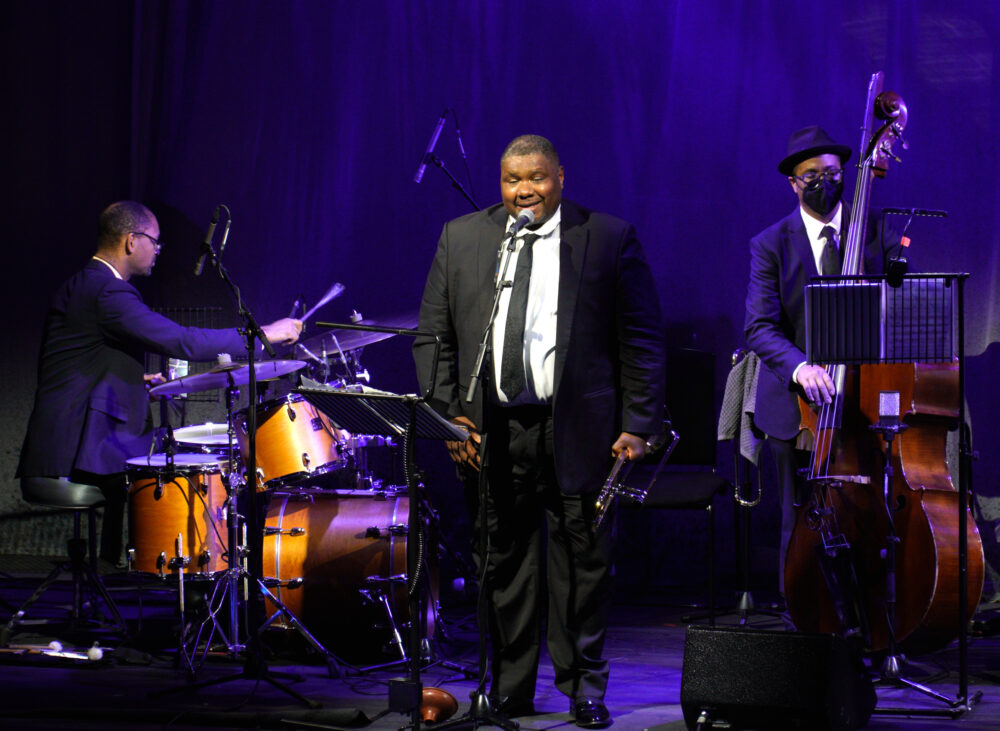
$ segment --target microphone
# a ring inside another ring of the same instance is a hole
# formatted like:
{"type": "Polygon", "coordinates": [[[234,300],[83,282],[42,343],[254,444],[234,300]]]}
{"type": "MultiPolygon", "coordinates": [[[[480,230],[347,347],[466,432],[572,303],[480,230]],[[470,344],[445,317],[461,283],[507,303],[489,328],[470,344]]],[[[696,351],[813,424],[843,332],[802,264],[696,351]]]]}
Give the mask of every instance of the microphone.
{"type": "Polygon", "coordinates": [[[211,244],[216,226],[218,224],[220,208],[217,206],[213,213],[212,219],[208,227],[205,238],[202,245],[202,250],[194,269],[194,274],[196,277],[201,275],[207,255],[211,252],[211,244]]]}
{"type": "Polygon", "coordinates": [[[446,108],[442,113],[431,135],[428,145],[415,174],[414,178],[414,182],[418,184],[422,181],[428,163],[442,131],[449,110],[446,108]]]}
{"type": "Polygon", "coordinates": [[[524,209],[519,215],[508,231],[508,236],[513,237],[523,228],[532,224],[535,220],[535,214],[529,209],[524,209]]]}

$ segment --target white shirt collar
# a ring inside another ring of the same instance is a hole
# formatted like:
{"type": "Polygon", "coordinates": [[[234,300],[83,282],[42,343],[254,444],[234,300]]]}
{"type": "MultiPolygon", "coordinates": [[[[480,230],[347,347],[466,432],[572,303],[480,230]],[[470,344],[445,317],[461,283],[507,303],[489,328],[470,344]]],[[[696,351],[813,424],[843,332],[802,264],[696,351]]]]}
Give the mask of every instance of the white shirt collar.
{"type": "MultiPolygon", "coordinates": [[[[558,229],[561,221],[561,203],[559,207],[543,225],[536,229],[531,229],[530,232],[544,238],[558,229]]],[[[514,217],[508,215],[506,227],[508,231],[515,221],[514,217]]],[[[524,235],[525,229],[519,232],[519,237],[524,235]]]]}
{"type": "Polygon", "coordinates": [[[94,255],[92,259],[100,262],[109,268],[116,278],[120,280],[124,280],[124,278],[119,272],[112,264],[98,256],[94,255]]]}
{"type": "Polygon", "coordinates": [[[832,226],[839,236],[842,229],[841,225],[843,209],[843,205],[839,201],[833,217],[828,224],[822,222],[807,213],[800,204],[799,211],[805,226],[807,235],[811,243],[819,241],[821,231],[827,226],[832,226]]]}

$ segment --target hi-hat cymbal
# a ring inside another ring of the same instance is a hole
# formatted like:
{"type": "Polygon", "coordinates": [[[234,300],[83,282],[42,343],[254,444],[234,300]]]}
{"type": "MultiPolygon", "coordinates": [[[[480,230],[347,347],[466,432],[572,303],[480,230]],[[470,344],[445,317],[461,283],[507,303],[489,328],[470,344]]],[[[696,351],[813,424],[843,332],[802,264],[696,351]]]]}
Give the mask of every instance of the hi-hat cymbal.
{"type": "MultiPolygon", "coordinates": [[[[171,396],[228,387],[232,383],[235,387],[249,383],[250,370],[249,365],[234,365],[218,366],[206,372],[178,378],[150,388],[150,395],[171,396]]],[[[254,369],[257,380],[262,381],[276,378],[293,373],[305,367],[307,362],[296,360],[269,360],[254,363],[254,369]]]]}
{"type": "MultiPolygon", "coordinates": [[[[396,333],[340,329],[333,329],[303,341],[293,347],[300,348],[300,352],[308,351],[318,356],[325,350],[327,354],[337,353],[337,346],[344,351],[354,350],[393,337],[396,333]]],[[[355,324],[400,329],[414,329],[417,324],[417,318],[414,314],[394,318],[379,320],[362,320],[355,324]]]]}

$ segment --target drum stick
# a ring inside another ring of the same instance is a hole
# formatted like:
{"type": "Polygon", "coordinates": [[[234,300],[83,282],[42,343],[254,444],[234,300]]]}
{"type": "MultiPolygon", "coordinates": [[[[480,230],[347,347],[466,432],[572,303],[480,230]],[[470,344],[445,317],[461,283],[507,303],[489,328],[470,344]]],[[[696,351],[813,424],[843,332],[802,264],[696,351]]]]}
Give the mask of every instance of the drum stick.
{"type": "Polygon", "coordinates": [[[341,295],[345,290],[344,284],[339,283],[334,283],[323,297],[307,312],[299,319],[304,322],[310,318],[318,309],[333,299],[341,295]]]}

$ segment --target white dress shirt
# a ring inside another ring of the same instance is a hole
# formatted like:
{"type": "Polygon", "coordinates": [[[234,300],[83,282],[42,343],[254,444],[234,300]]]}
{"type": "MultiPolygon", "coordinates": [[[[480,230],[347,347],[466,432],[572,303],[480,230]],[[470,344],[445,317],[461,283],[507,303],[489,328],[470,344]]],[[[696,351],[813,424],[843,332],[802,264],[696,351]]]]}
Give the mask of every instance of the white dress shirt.
{"type": "MultiPolygon", "coordinates": [[[[531,275],[529,285],[524,334],[524,358],[526,381],[524,390],[511,402],[499,387],[505,328],[512,286],[505,287],[500,297],[499,308],[492,335],[493,360],[493,375],[497,399],[500,403],[516,405],[551,403],[554,390],[554,366],[559,283],[560,208],[540,227],[529,232],[540,236],[533,244],[531,275]]],[[[517,263],[517,258],[523,247],[522,235],[529,231],[521,231],[518,236],[516,248],[512,254],[506,270],[506,279],[512,283],[517,263]]],[[[508,217],[507,230],[514,222],[514,217],[508,217]]]]}
{"type": "Polygon", "coordinates": [[[833,227],[841,247],[844,243],[840,240],[843,205],[838,203],[833,217],[829,223],[823,223],[810,215],[800,206],[800,214],[804,223],[807,237],[811,247],[817,272],[822,274],[821,261],[822,253],[827,241],[819,235],[826,226],[833,227]]]}
{"type": "MultiPolygon", "coordinates": [[[[807,237],[812,251],[817,272],[822,274],[821,258],[827,240],[819,235],[825,227],[829,226],[833,227],[838,238],[839,245],[843,247],[843,242],[839,241],[841,229],[843,205],[838,202],[834,215],[829,223],[823,223],[810,215],[800,206],[799,210],[804,224],[807,237]]],[[[797,365],[792,374],[792,381],[796,382],[797,374],[807,361],[803,361],[797,365]]]]}

